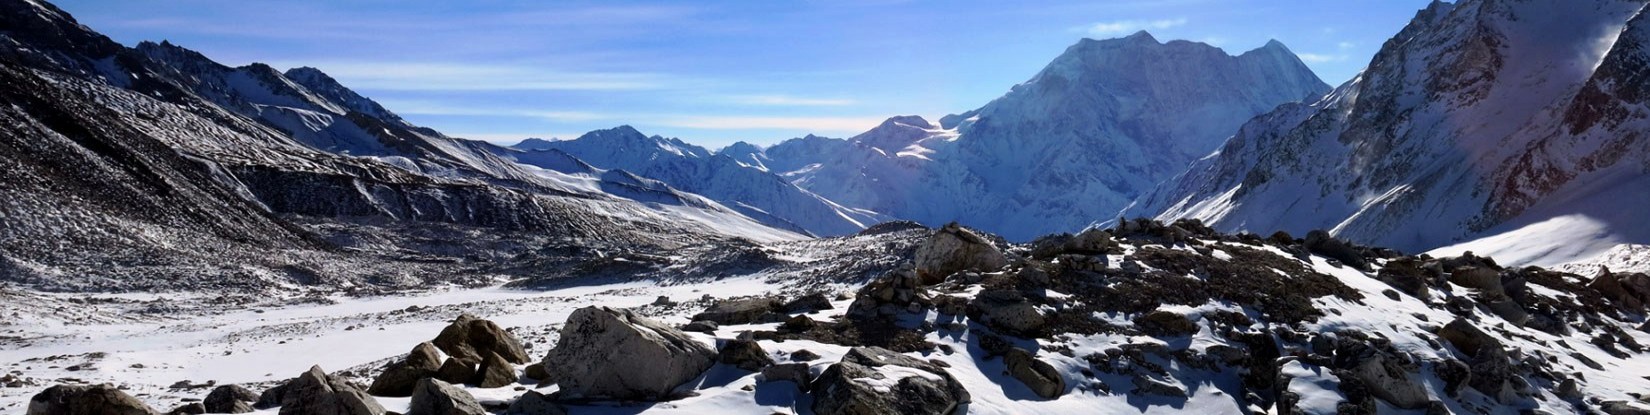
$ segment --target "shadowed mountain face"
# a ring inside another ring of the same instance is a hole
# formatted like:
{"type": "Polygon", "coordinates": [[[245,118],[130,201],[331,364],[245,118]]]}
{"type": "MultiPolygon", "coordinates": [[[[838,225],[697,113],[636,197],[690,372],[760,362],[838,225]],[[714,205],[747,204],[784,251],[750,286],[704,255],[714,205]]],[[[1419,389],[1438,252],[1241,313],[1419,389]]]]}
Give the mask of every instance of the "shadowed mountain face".
{"type": "Polygon", "coordinates": [[[1650,140],[1646,140],[1645,34],[1650,28],[1643,1],[1604,0],[1572,2],[1463,1],[1458,4],[1434,3],[1385,44],[1362,74],[1314,105],[1289,105],[1249,122],[1217,155],[1194,164],[1189,171],[1143,198],[1128,214],[1198,218],[1221,229],[1255,231],[1328,229],[1345,238],[1419,252],[1466,240],[1524,230],[1568,228],[1572,233],[1528,234],[1516,239],[1550,242],[1522,244],[1516,262],[1554,263],[1581,258],[1624,241],[1650,242],[1650,229],[1637,213],[1650,199],[1643,190],[1650,174],[1650,140]],[[1583,226],[1558,226],[1555,220],[1583,226]]]}
{"type": "Polygon", "coordinates": [[[1216,147],[1246,120],[1282,104],[1314,99],[1330,89],[1281,44],[1276,42],[1234,57],[1205,44],[1182,41],[1160,42],[1143,32],[1122,39],[1080,41],[1058,57],[1036,76],[979,109],[943,118],[938,124],[913,116],[896,117],[865,133],[843,141],[814,137],[790,140],[754,154],[747,148],[739,154],[746,159],[755,159],[804,188],[839,203],[934,225],[956,220],[1019,241],[1050,232],[1072,231],[1113,215],[1129,201],[1216,147]]]}
{"type": "MultiPolygon", "coordinates": [[[[91,286],[122,289],[204,283],[259,286],[334,274],[345,280],[372,275],[421,275],[415,279],[457,278],[466,272],[418,272],[432,262],[367,261],[378,265],[337,265],[359,259],[350,252],[367,251],[403,258],[428,253],[453,256],[456,247],[497,236],[467,236],[462,229],[486,229],[503,234],[526,233],[528,241],[610,241],[638,247],[656,247],[735,237],[769,240],[802,237],[796,233],[769,227],[715,202],[659,183],[597,171],[565,173],[515,164],[508,149],[450,137],[411,124],[311,67],[282,72],[261,63],[232,69],[171,43],[144,43],[128,49],[98,34],[47,3],[0,0],[0,103],[0,160],[5,186],[0,186],[0,278],[68,289],[91,286]],[[426,234],[404,230],[373,234],[394,227],[429,227],[426,234]]],[[[528,246],[518,242],[501,251],[485,250],[464,254],[479,258],[528,246]]]]}

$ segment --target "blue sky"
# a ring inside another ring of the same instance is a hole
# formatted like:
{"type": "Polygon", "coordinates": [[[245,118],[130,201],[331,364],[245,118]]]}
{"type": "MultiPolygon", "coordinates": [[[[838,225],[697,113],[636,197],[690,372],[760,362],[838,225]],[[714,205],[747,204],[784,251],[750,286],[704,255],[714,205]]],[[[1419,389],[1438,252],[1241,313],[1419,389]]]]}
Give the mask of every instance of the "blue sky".
{"type": "Polygon", "coordinates": [[[232,66],[261,61],[278,67],[315,66],[412,121],[458,136],[508,143],[527,137],[572,137],[589,130],[629,123],[649,134],[671,135],[714,148],[740,140],[764,144],[811,133],[845,138],[869,128],[891,115],[915,114],[933,118],[978,107],[1030,77],[1064,49],[1084,37],[1104,39],[1147,29],[1160,40],[1185,39],[1210,43],[1236,54],[1277,38],[1298,54],[1324,81],[1336,86],[1359,71],[1383,42],[1402,27],[1428,0],[1200,0],[1043,2],[854,0],[705,2],[364,0],[360,1],[68,0],[57,3],[80,21],[130,46],[141,40],[170,40],[232,66]]]}

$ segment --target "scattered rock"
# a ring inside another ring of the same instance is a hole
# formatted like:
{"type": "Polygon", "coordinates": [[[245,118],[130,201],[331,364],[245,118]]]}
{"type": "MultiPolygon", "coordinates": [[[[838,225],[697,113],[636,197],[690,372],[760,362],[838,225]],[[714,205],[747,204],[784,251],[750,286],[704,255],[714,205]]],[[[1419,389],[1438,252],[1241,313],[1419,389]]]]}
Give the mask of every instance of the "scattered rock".
{"type": "Polygon", "coordinates": [[[552,381],[560,385],[562,393],[574,398],[658,401],[668,398],[676,387],[697,377],[713,365],[717,353],[705,344],[674,328],[640,316],[629,310],[604,307],[585,307],[573,312],[561,330],[560,342],[548,354],[543,363],[552,381]]]}
{"type": "Polygon", "coordinates": [[[954,222],[943,226],[917,248],[914,258],[917,274],[924,286],[941,282],[954,273],[964,271],[979,271],[984,272],[997,271],[1007,264],[1007,257],[991,242],[954,222]]]}
{"type": "Polygon", "coordinates": [[[473,396],[464,390],[442,381],[425,377],[417,382],[410,401],[409,410],[406,415],[487,415],[486,411],[479,405],[473,396]]]}
{"type": "Polygon", "coordinates": [[[1057,370],[1051,365],[1034,357],[1031,352],[1017,347],[1008,350],[1003,357],[1009,374],[1033,390],[1037,395],[1046,399],[1053,399],[1057,398],[1065,393],[1065,380],[1057,370]]]}
{"type": "Polygon", "coordinates": [[[154,411],[137,399],[110,385],[57,385],[49,388],[35,395],[30,399],[26,415],[151,415],[154,411]]]}
{"type": "Polygon", "coordinates": [[[259,399],[259,395],[239,385],[222,385],[212,390],[203,401],[204,409],[210,413],[218,413],[231,414],[252,412],[254,409],[251,404],[259,399]]]}
{"type": "Polygon", "coordinates": [[[373,397],[341,377],[328,375],[317,365],[285,384],[279,413],[283,415],[381,415],[386,412],[373,397]]]}
{"type": "Polygon", "coordinates": [[[724,342],[718,356],[718,362],[731,365],[747,371],[758,371],[767,366],[774,364],[774,362],[755,340],[736,339],[724,342]]]}
{"type": "Polygon", "coordinates": [[[806,315],[798,315],[787,320],[776,328],[781,332],[796,333],[805,332],[818,326],[818,323],[806,315]]]}

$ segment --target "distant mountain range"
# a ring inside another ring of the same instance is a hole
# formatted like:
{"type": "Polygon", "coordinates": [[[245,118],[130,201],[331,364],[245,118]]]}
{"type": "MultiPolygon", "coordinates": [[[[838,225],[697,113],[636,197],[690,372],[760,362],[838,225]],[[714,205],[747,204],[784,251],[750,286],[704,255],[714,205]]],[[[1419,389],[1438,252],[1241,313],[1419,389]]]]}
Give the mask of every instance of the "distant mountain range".
{"type": "MultiPolygon", "coordinates": [[[[1132,199],[1214,149],[1242,123],[1281,104],[1314,100],[1329,90],[1292,52],[1276,41],[1235,57],[1206,44],[1183,41],[1160,42],[1144,31],[1122,39],[1081,41],[1067,50],[1033,78],[979,109],[945,117],[937,124],[916,116],[893,117],[867,132],[845,140],[810,136],[786,141],[764,149],[741,142],[718,152],[729,160],[713,163],[731,168],[735,163],[781,176],[802,189],[873,218],[876,213],[936,226],[955,221],[1021,241],[1052,232],[1075,231],[1098,219],[1112,217],[1132,199]]],[[[592,143],[604,133],[579,139],[586,144],[556,146],[578,157],[629,170],[654,171],[662,159],[714,159],[675,140],[608,140],[592,143]]],[[[726,191],[714,191],[716,173],[684,174],[676,166],[657,172],[673,185],[727,202],[753,200],[748,197],[725,198],[726,191]]],[[[757,206],[774,213],[773,203],[757,206]]]]}

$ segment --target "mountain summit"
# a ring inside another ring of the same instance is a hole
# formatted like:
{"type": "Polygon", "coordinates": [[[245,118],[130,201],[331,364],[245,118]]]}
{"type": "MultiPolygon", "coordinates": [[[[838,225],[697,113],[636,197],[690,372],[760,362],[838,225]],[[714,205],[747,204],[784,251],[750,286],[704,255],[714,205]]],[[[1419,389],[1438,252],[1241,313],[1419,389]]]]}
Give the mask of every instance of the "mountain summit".
{"type": "Polygon", "coordinates": [[[1118,39],[1083,40],[1068,48],[1035,76],[979,109],[944,117],[936,124],[918,117],[894,117],[868,132],[846,140],[795,139],[764,150],[765,164],[804,188],[840,203],[934,225],[957,221],[1021,241],[1044,233],[1076,230],[1098,218],[1110,217],[1132,199],[1214,149],[1248,119],[1285,103],[1314,99],[1331,89],[1277,41],[1235,57],[1207,44],[1184,41],[1159,42],[1147,32],[1118,39]]]}

